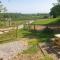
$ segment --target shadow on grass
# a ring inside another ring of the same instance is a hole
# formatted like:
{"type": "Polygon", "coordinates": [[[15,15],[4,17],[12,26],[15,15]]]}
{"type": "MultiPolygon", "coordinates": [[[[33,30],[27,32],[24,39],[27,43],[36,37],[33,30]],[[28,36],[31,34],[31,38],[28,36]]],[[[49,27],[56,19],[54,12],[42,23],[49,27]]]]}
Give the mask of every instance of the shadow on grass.
{"type": "Polygon", "coordinates": [[[24,32],[22,32],[23,37],[26,37],[30,39],[35,38],[40,42],[46,42],[50,41],[50,38],[52,38],[54,34],[52,30],[48,29],[46,29],[42,31],[32,31],[24,30],[24,32]]]}
{"type": "Polygon", "coordinates": [[[52,30],[48,29],[46,29],[42,31],[36,31],[34,35],[35,35],[39,42],[49,42],[51,38],[52,38],[54,34],[52,30]]]}

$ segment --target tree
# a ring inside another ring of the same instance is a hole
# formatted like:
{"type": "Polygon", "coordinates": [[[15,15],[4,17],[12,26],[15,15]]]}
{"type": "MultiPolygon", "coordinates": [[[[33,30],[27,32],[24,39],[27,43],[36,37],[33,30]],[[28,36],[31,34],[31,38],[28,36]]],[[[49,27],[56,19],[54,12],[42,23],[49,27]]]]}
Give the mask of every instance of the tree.
{"type": "Polygon", "coordinates": [[[54,17],[55,18],[59,16],[60,16],[60,5],[58,5],[60,4],[56,5],[53,7],[51,9],[50,15],[54,17]]]}
{"type": "Polygon", "coordinates": [[[5,18],[5,14],[7,10],[5,6],[4,8],[4,6],[0,0],[0,20],[4,18],[5,18]]]}
{"type": "Polygon", "coordinates": [[[7,11],[6,6],[5,8],[0,0],[0,13],[3,13],[7,11]]]}
{"type": "Polygon", "coordinates": [[[60,4],[60,0],[57,0],[58,4],[60,4]]]}

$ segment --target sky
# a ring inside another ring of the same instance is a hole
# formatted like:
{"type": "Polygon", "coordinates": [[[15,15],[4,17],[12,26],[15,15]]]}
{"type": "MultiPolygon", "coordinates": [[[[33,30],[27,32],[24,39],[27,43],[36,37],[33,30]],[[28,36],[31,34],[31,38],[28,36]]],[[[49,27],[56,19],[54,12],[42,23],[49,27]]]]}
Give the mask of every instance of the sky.
{"type": "Polygon", "coordinates": [[[2,4],[7,8],[7,12],[20,13],[49,13],[51,8],[52,6],[53,8],[53,3],[54,3],[58,2],[55,0],[0,0],[1,1],[2,1],[2,4]]]}

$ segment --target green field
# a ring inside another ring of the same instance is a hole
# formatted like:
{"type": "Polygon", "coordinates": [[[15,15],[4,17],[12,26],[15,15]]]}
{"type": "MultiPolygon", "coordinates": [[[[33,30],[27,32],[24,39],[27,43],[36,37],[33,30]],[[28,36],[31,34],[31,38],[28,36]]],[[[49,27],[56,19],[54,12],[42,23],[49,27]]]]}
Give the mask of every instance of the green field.
{"type": "Polygon", "coordinates": [[[54,19],[41,19],[34,22],[31,24],[36,24],[45,25],[53,23],[58,23],[56,22],[60,19],[58,18],[54,19]]]}

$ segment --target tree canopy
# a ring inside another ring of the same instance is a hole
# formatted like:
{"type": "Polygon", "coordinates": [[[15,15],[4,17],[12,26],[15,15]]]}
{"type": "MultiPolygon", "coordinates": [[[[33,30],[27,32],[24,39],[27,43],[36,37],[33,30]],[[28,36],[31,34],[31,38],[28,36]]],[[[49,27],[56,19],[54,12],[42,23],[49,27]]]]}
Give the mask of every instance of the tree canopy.
{"type": "Polygon", "coordinates": [[[54,17],[54,18],[60,16],[60,4],[59,4],[55,5],[55,6],[51,8],[50,15],[54,17]]]}
{"type": "Polygon", "coordinates": [[[0,0],[0,13],[5,13],[7,11],[6,6],[5,8],[1,1],[0,0]]]}

